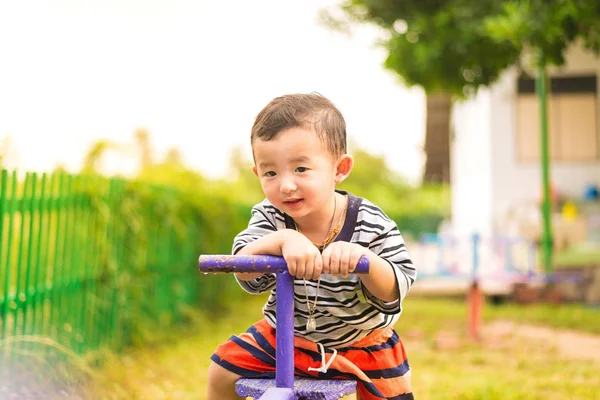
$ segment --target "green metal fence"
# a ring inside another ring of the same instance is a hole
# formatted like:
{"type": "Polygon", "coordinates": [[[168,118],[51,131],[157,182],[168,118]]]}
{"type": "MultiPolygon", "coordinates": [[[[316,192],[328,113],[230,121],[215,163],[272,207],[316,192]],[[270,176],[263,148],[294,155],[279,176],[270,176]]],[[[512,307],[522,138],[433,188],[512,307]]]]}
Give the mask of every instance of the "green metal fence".
{"type": "MultiPolygon", "coordinates": [[[[198,302],[201,280],[197,279],[196,260],[201,249],[198,223],[185,223],[196,217],[192,208],[182,206],[176,193],[166,189],[114,179],[68,175],[64,173],[42,174],[28,173],[24,176],[3,170],[0,177],[0,340],[0,351],[6,359],[40,346],[37,338],[47,338],[80,354],[88,353],[103,349],[119,350],[133,341],[141,325],[155,324],[166,327],[186,318],[182,306],[198,302]]],[[[51,355],[56,350],[51,346],[43,346],[51,355]]]]}

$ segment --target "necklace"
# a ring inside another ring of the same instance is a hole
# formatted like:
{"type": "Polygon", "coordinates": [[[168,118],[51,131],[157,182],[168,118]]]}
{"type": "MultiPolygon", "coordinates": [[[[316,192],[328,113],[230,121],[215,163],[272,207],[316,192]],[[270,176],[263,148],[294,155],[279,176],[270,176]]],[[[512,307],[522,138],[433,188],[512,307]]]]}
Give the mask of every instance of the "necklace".
{"type": "MultiPolygon", "coordinates": [[[[321,250],[322,250],[330,243],[337,233],[338,229],[332,229],[336,211],[337,205],[337,198],[334,193],[334,208],[332,216],[330,221],[329,226],[326,237],[322,243],[318,243],[311,241],[311,243],[321,250]]],[[[300,233],[304,234],[298,227],[294,220],[295,229],[300,233]]]]}
{"type": "MultiPolygon", "coordinates": [[[[333,226],[333,222],[335,218],[335,214],[337,207],[337,198],[334,193],[334,209],[328,230],[328,233],[324,241],[320,244],[310,241],[322,251],[334,239],[341,228],[342,219],[345,215],[347,208],[347,202],[346,206],[340,215],[338,222],[334,228],[333,226]]],[[[314,301],[311,307],[306,283],[306,279],[303,279],[305,294],[309,316],[306,325],[306,331],[309,332],[316,330],[316,320],[313,314],[315,313],[318,299],[318,295],[321,277],[319,277],[316,288],[314,301]]],[[[302,233],[296,224],[295,223],[296,230],[300,233],[302,233]]]]}

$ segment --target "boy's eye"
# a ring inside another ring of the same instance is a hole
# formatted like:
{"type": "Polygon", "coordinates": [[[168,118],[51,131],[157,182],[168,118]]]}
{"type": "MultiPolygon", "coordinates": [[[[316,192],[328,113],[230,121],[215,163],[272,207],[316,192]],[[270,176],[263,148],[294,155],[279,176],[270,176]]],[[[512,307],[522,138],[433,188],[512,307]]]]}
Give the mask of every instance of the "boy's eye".
{"type": "Polygon", "coordinates": [[[296,170],[296,172],[305,172],[309,169],[306,167],[297,167],[296,170]]]}
{"type": "Polygon", "coordinates": [[[276,175],[277,174],[273,171],[266,171],[264,175],[268,177],[272,177],[276,175]]]}

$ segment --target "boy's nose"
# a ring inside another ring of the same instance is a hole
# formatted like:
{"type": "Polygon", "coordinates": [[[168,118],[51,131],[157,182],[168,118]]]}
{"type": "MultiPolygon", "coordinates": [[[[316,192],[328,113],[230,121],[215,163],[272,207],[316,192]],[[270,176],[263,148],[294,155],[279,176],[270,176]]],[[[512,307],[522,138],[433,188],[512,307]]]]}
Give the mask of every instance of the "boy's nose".
{"type": "Polygon", "coordinates": [[[296,186],[293,180],[294,179],[283,179],[280,188],[281,192],[286,193],[290,193],[296,190],[296,186]]]}

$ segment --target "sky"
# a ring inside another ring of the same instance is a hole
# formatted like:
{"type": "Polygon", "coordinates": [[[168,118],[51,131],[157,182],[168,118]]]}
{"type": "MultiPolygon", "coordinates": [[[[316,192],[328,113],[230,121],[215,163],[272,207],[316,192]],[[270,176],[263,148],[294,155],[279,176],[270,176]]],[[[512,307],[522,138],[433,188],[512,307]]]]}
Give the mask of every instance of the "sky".
{"type": "MultiPolygon", "coordinates": [[[[78,170],[89,147],[98,140],[111,140],[130,150],[134,142],[133,134],[138,127],[149,131],[155,154],[160,157],[171,147],[179,148],[186,164],[210,177],[227,177],[232,148],[241,147],[250,160],[249,135],[254,116],[273,98],[287,93],[318,92],[331,99],[345,116],[349,139],[354,146],[385,157],[390,167],[413,181],[419,180],[424,159],[422,151],[425,121],[424,96],[420,89],[404,87],[399,78],[382,66],[386,52],[375,44],[379,33],[375,27],[355,26],[350,34],[334,31],[320,22],[319,11],[334,4],[336,0],[308,0],[297,2],[271,0],[237,1],[199,0],[23,0],[0,2],[0,147],[8,145],[7,167],[30,171],[47,171],[59,164],[74,172],[78,170]]],[[[125,150],[109,154],[103,164],[106,174],[130,174],[136,166],[132,154],[125,150]]]]}

